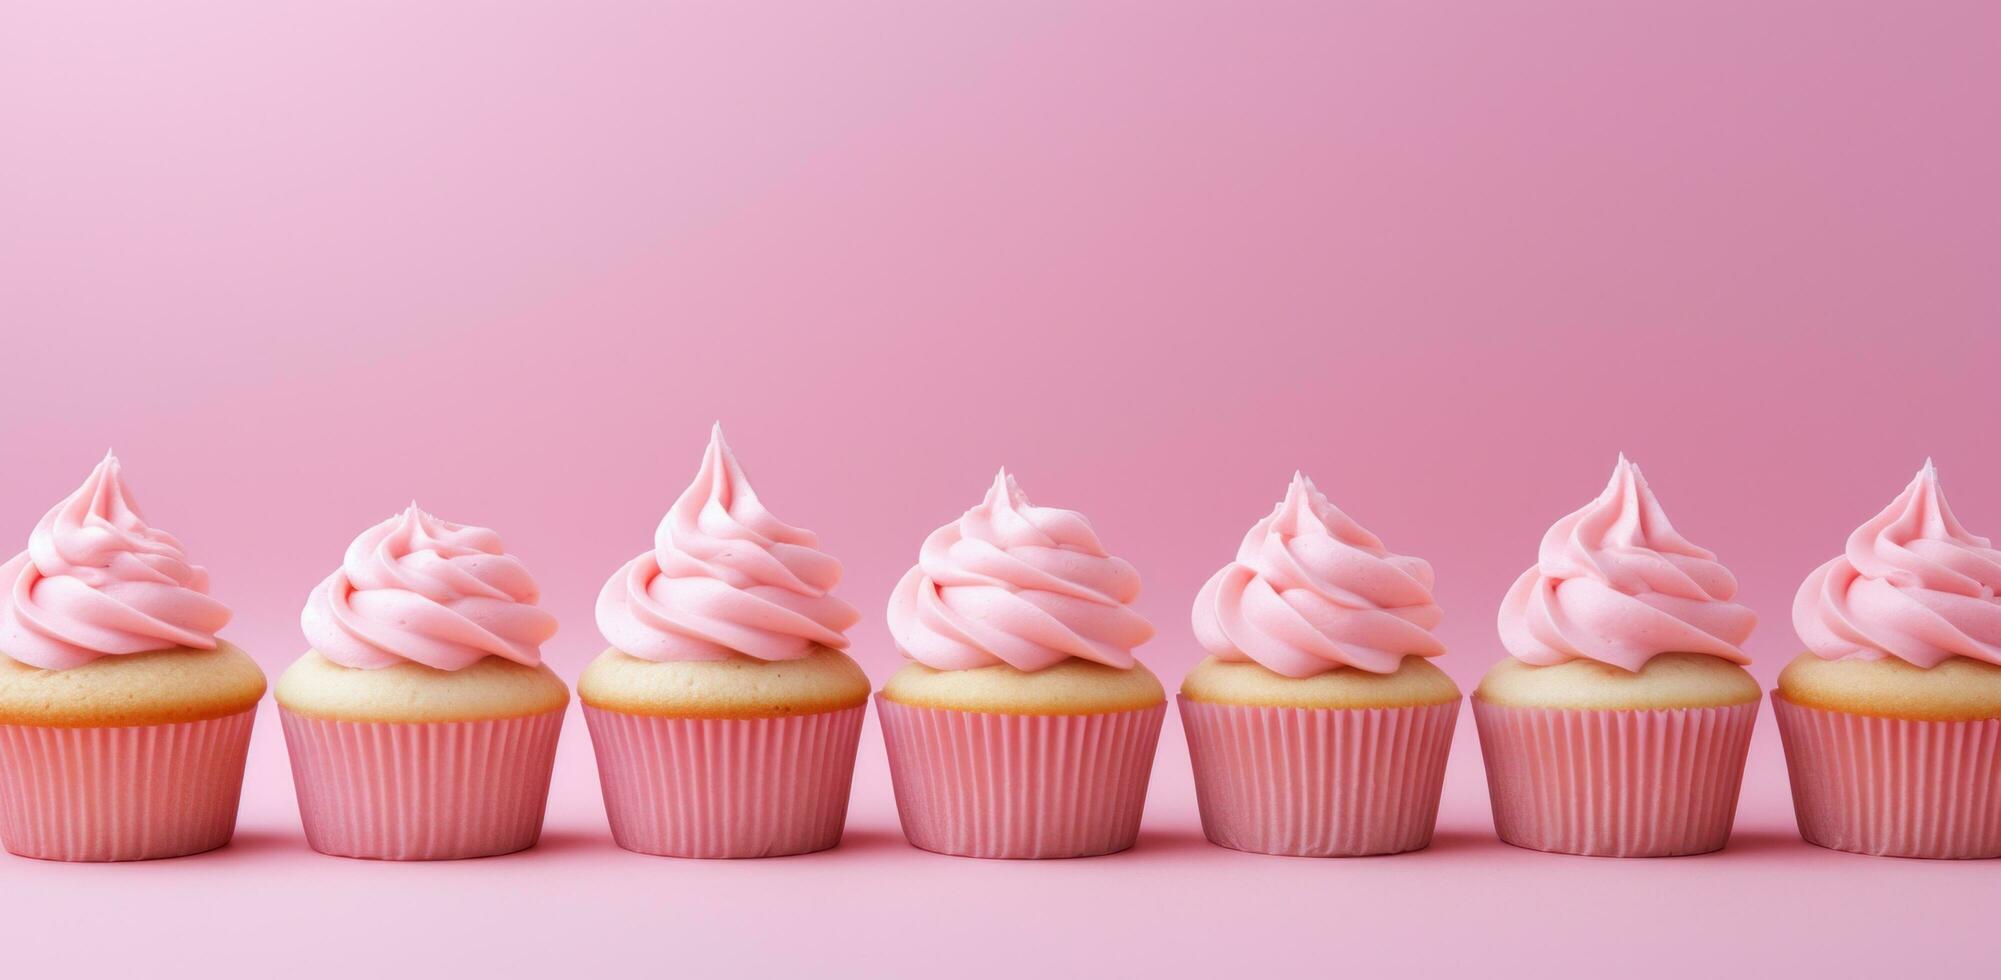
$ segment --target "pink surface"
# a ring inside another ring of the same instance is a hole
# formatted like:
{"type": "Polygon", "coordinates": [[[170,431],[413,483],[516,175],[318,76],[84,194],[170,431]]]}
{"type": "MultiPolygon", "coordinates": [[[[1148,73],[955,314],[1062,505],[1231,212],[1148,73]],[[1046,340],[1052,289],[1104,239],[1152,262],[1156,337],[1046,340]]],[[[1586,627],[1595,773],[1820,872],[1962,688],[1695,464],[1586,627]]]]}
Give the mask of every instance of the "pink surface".
{"type": "MultiPolygon", "coordinates": [[[[1501,654],[1493,613],[1545,529],[1597,485],[1620,450],[1641,461],[1682,531],[1719,554],[1764,622],[1744,645],[1765,682],[1800,648],[1784,617],[1798,584],[1933,456],[1968,527],[2001,527],[1993,394],[2001,347],[1995,173],[2001,173],[2001,11],[1978,2],[1611,5],[1573,0],[1485,4],[929,3],[826,5],[79,3],[26,0],[0,8],[1,555],[113,445],[153,520],[172,530],[236,616],[222,633],[275,670],[302,650],[297,611],[354,534],[409,501],[498,530],[533,571],[562,627],[542,652],[571,679],[599,648],[591,604],[601,584],[644,543],[720,418],[770,504],[845,564],[856,656],[879,681],[895,666],[882,608],[927,532],[960,513],[1005,463],[1043,500],[1078,509],[1145,580],[1138,608],[1162,633],[1137,653],[1171,682],[1198,658],[1189,604],[1290,472],[1304,469],[1358,522],[1436,568],[1445,668],[1467,685],[1501,654]]],[[[1636,975],[1683,975],[1692,966],[1983,969],[1997,867],[1857,858],[1798,842],[1771,720],[1758,724],[1733,848],[1711,857],[1624,863],[1527,853],[1494,842],[1470,717],[1461,722],[1430,851],[1334,864],[1231,853],[1201,841],[1179,722],[1169,719],[1138,848],[1119,857],[1019,866],[937,858],[900,842],[874,721],[864,734],[847,843],[826,855],[712,865],[640,857],[611,845],[580,716],[571,714],[542,848],[475,864],[388,866],[321,858],[304,846],[274,715],[258,724],[238,843],[199,859],[117,868],[0,860],[10,964],[238,965],[350,976],[359,967],[618,970],[673,954],[679,965],[1007,974],[1027,964],[1118,967],[1599,965],[1614,955],[1636,975]]]]}

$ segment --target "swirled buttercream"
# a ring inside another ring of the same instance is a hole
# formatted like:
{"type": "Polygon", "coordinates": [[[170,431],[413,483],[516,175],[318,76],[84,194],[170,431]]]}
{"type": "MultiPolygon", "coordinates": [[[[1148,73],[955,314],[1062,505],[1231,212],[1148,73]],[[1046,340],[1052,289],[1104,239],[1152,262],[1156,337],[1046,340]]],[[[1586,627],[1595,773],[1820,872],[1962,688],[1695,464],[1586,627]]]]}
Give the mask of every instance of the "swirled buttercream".
{"type": "Polygon", "coordinates": [[[215,649],[217,632],[230,620],[230,609],[208,595],[209,577],[203,568],[191,563],[174,536],[148,525],[124,485],[119,461],[108,453],[81,487],[48,512],[31,532],[27,549],[0,568],[0,579],[10,590],[0,610],[0,652],[24,664],[46,669],[71,669],[104,657],[178,648],[215,649]]]}
{"type": "Polygon", "coordinates": [[[1844,553],[1820,566],[1803,581],[1792,606],[1794,627],[1809,649],[1820,658],[1873,660],[1893,656],[1927,670],[1955,656],[2001,665],[2001,554],[1987,538],[1969,533],[1951,511],[1930,460],[1892,504],[1848,536],[1844,553]]]}
{"type": "Polygon", "coordinates": [[[1432,593],[1433,568],[1422,559],[1388,553],[1378,538],[1338,509],[1305,476],[1295,473],[1283,501],[1245,535],[1235,560],[1211,577],[1198,594],[1191,618],[1199,644],[1221,660],[1257,663],[1277,673],[1298,679],[1349,666],[1376,673],[1396,672],[1405,655],[1438,656],[1446,650],[1431,631],[1443,617],[1432,593]]]}
{"type": "Polygon", "coordinates": [[[1140,578],[1131,564],[1108,554],[1083,516],[1073,511],[1031,505],[1011,476],[1001,470],[982,503],[928,536],[921,547],[919,563],[898,582],[888,606],[888,623],[899,650],[910,659],[938,670],[968,669],[1006,664],[1023,671],[1037,671],[1073,657],[1127,670],[1135,663],[1131,650],[1152,637],[1154,630],[1130,605],[1139,594],[1140,578]]]}
{"type": "Polygon", "coordinates": [[[817,537],[810,531],[788,525],[766,511],[716,425],[694,482],[674,503],[656,529],[654,548],[627,562],[602,588],[595,608],[599,627],[613,646],[636,657],[656,661],[722,660],[738,652],[767,662],[807,657],[816,647],[847,648],[846,630],[859,620],[857,609],[830,593],[843,574],[839,561],[818,550],[817,537]]]}
{"type": "Polygon", "coordinates": [[[492,655],[530,666],[541,663],[539,647],[558,630],[553,616],[536,606],[540,591],[522,562],[503,551],[500,537],[489,529],[449,523],[424,512],[413,503],[405,511],[363,532],[349,545],[340,567],[312,591],[301,617],[302,630],[314,649],[333,662],[351,668],[374,669],[410,661],[441,670],[459,670],[492,655]]]}
{"type": "Polygon", "coordinates": [[[1505,597],[1499,613],[1499,631],[1506,650],[1525,663],[1546,666],[1577,659],[1595,660],[1637,672],[1655,655],[1672,652],[1710,655],[1741,664],[1750,660],[1740,648],[1755,626],[1756,614],[1732,600],[1738,588],[1734,576],[1707,551],[1677,534],[1637,466],[1620,457],[1608,487],[1592,502],[1556,522],[1541,540],[1537,564],[1522,574],[1505,597]]]}

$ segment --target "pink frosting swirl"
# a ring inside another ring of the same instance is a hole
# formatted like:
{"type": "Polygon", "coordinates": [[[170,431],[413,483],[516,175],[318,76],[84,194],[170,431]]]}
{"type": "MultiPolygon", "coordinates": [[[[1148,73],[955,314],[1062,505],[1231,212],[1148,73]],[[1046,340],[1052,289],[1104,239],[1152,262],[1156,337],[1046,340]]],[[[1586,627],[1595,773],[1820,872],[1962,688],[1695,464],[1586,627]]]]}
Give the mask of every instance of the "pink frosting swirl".
{"type": "Polygon", "coordinates": [[[1132,649],[1153,637],[1153,627],[1129,606],[1139,594],[1140,578],[1132,565],[1108,554],[1083,516],[1073,511],[1033,506],[1003,468],[981,504],[929,535],[921,547],[919,563],[896,585],[888,609],[888,624],[901,653],[915,661],[943,671],[1005,664],[1024,671],[1041,670],[1073,657],[1122,669],[1133,667],[1132,649]]]}
{"type": "Polygon", "coordinates": [[[596,605],[597,624],[613,646],[636,657],[656,661],[722,660],[738,652],[765,661],[798,660],[819,647],[842,649],[849,645],[844,632],[861,618],[854,607],[830,593],[843,574],[839,561],[818,550],[815,534],[780,521],[763,507],[716,425],[695,481],[672,505],[656,531],[654,548],[628,562],[603,586],[596,605]]]}
{"type": "Polygon", "coordinates": [[[302,629],[312,648],[333,662],[352,668],[376,669],[410,661],[441,670],[461,670],[488,656],[497,656],[529,666],[540,664],[540,646],[558,630],[555,618],[535,605],[540,591],[522,562],[503,551],[500,537],[489,529],[448,523],[422,511],[413,503],[402,513],[364,531],[348,547],[340,567],[312,592],[301,616],[302,629]]]}
{"type": "Polygon", "coordinates": [[[27,549],[0,568],[0,577],[11,589],[0,611],[0,653],[29,666],[58,670],[74,668],[104,657],[178,648],[215,649],[217,632],[231,619],[230,609],[208,595],[209,577],[204,568],[190,563],[175,537],[148,525],[124,485],[119,461],[108,453],[80,488],[48,512],[31,533],[27,549]]]}
{"type": "Polygon", "coordinates": [[[2001,665],[2001,555],[1986,538],[1969,533],[1956,519],[1946,500],[1930,460],[1891,505],[1850,534],[1843,554],[1825,563],[1808,576],[1797,593],[1793,608],[1794,627],[1812,653],[1824,659],[1881,659],[1891,655],[1926,670],[1954,656],[2001,665]]]}
{"type": "Polygon", "coordinates": [[[1756,614],[1733,600],[1737,582],[1710,552],[1691,543],[1675,531],[1637,466],[1620,457],[1609,485],[1594,501],[1554,523],[1541,542],[1537,565],[1524,572],[1505,597],[1499,613],[1499,631],[1505,648],[1522,662],[1549,666],[1575,659],[1591,659],[1637,672],[1655,655],[1671,652],[1705,654],[1741,664],[1750,662],[1740,647],[1755,627],[1756,614]]]}
{"type": "Polygon", "coordinates": [[[1193,611],[1193,628],[1199,643],[1221,661],[1254,662],[1287,677],[1304,678],[1345,666],[1382,674],[1396,671],[1406,655],[1433,657],[1445,653],[1444,645],[1430,632],[1444,616],[1432,595],[1434,572],[1425,560],[1388,553],[1379,539],[1339,510],[1304,476],[1295,472],[1283,502],[1245,535],[1235,560],[1212,576],[1199,592],[1193,611]]]}

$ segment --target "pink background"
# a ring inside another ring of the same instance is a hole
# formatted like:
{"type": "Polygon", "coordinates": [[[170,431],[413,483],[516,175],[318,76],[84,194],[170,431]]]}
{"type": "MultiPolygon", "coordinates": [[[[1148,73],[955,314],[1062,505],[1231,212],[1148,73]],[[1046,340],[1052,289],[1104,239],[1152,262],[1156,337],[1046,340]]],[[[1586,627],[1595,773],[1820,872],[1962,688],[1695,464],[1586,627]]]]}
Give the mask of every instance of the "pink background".
{"type": "MultiPolygon", "coordinates": [[[[545,654],[569,678],[600,648],[590,601],[694,472],[709,421],[720,418],[766,501],[846,561],[858,658],[880,680],[896,666],[881,608],[927,531],[973,503],[1004,462],[1037,502],[1081,509],[1147,579],[1142,607],[1162,631],[1141,656],[1172,683],[1198,658],[1186,616],[1193,593],[1300,467],[1392,547],[1436,564],[1452,673],[1469,687],[1499,654],[1492,611],[1550,521],[1596,493],[1621,449],[1643,464],[1680,529],[1730,563],[1763,623],[1749,646],[1766,681],[1798,650],[1786,612],[1796,583],[1933,455],[1967,524],[2001,536],[2001,460],[1992,437],[2001,346],[2001,15],[1987,3],[530,3],[30,3],[0,7],[1,541],[14,542],[113,444],[152,519],[181,536],[238,613],[227,634],[275,672],[301,651],[296,611],[354,533],[414,498],[446,518],[494,526],[537,573],[564,628],[545,654]]],[[[519,857],[441,866],[381,866],[316,857],[303,847],[275,719],[265,708],[236,846],[212,856],[140,866],[70,867],[0,859],[0,908],[11,966],[460,971],[811,969],[862,974],[1441,967],[1544,973],[1612,964],[1634,977],[1712,968],[1970,969],[1986,963],[1997,868],[1857,858],[1807,848],[1794,835],[1771,716],[1761,719],[1735,846],[1718,857],[1628,863],[1529,854],[1493,841],[1470,716],[1462,719],[1437,846],[1399,858],[1316,863],[1233,854],[1201,841],[1179,724],[1169,723],[1141,847],[1112,859],[1033,865],[951,861],[902,844],[873,723],[865,736],[847,847],[823,856],[726,865],[639,858],[610,846],[581,718],[567,730],[544,847],[519,857]]]]}

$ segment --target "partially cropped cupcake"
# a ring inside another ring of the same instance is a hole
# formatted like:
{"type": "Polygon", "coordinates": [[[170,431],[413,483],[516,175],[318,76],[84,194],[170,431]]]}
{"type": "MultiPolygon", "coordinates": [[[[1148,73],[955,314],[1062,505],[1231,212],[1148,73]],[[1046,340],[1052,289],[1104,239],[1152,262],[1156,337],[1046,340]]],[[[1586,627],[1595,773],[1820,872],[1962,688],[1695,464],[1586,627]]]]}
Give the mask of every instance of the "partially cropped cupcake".
{"type": "Polygon", "coordinates": [[[1433,571],[1423,559],[1390,554],[1379,539],[1340,511],[1304,477],[1296,473],[1283,501],[1245,536],[1236,557],[1205,584],[1193,608],[1194,635],[1210,654],[1183,681],[1179,703],[1189,746],[1204,834],[1214,843],[1240,850],[1297,856],[1343,856],[1396,853],[1425,847],[1431,839],[1461,693],[1449,677],[1428,660],[1446,651],[1431,631],[1443,616],[1432,595],[1433,571]]]}
{"type": "Polygon", "coordinates": [[[605,803],[614,838],[621,847],[644,853],[701,858],[763,857],[812,852],[836,846],[843,832],[856,753],[870,688],[866,675],[844,652],[858,611],[830,593],[841,577],[841,564],[818,549],[816,535],[778,520],[761,503],[716,427],[694,483],[677,499],[657,528],[653,548],[624,565],[605,585],[596,604],[598,625],[612,645],[585,670],[578,687],[595,748],[605,803]]]}
{"type": "Polygon", "coordinates": [[[117,861],[172,857],[221,848],[233,835],[255,706],[266,688],[264,676],[247,654],[215,636],[231,617],[226,606],[209,596],[207,571],[190,562],[176,538],[147,524],[125,487],[119,462],[108,454],[83,485],[38,522],[24,551],[0,568],[6,594],[0,602],[0,843],[17,855],[62,861],[117,861]]]}
{"type": "Polygon", "coordinates": [[[915,847],[955,855],[1000,858],[1075,858],[1124,850],[1135,843],[1165,706],[1165,694],[1157,678],[1135,660],[1131,651],[1154,635],[1152,627],[1131,607],[1141,584],[1133,566],[1107,552],[1082,514],[1032,505],[1003,470],[981,504],[925,539],[918,564],[898,584],[889,603],[889,625],[899,650],[911,661],[892,676],[877,699],[903,831],[915,847]]]}
{"type": "Polygon", "coordinates": [[[1929,858],[2001,858],[2001,550],[1962,527],[1949,508],[1930,461],[1888,508],[1850,534],[1843,554],[1818,568],[1802,583],[1793,608],[1794,627],[1809,649],[1782,671],[1773,700],[1787,759],[1798,825],[1805,840],[1829,848],[1866,854],[1929,858]]]}
{"type": "Polygon", "coordinates": [[[339,568],[311,593],[300,622],[311,648],[280,677],[276,690],[307,840],[314,849],[331,855],[392,860],[456,859],[508,853],[532,846],[539,837],[568,688],[540,659],[540,646],[556,632],[556,620],[536,605],[540,592],[525,566],[488,529],[445,522],[412,506],[364,532],[349,547],[339,568]]]}
{"type": "Polygon", "coordinates": [[[1508,843],[1540,850],[1599,856],[1667,856],[1715,851],[1727,844],[1761,690],[1742,665],[1750,661],[1740,647],[1755,627],[1756,615],[1735,601],[1736,580],[1710,553],[1677,534],[1637,467],[1621,457],[1606,491],[1586,506],[1556,522],[1541,541],[1538,563],[1519,578],[1500,607],[1499,632],[1509,654],[1481,681],[1473,700],[1498,835],[1508,843]]]}

